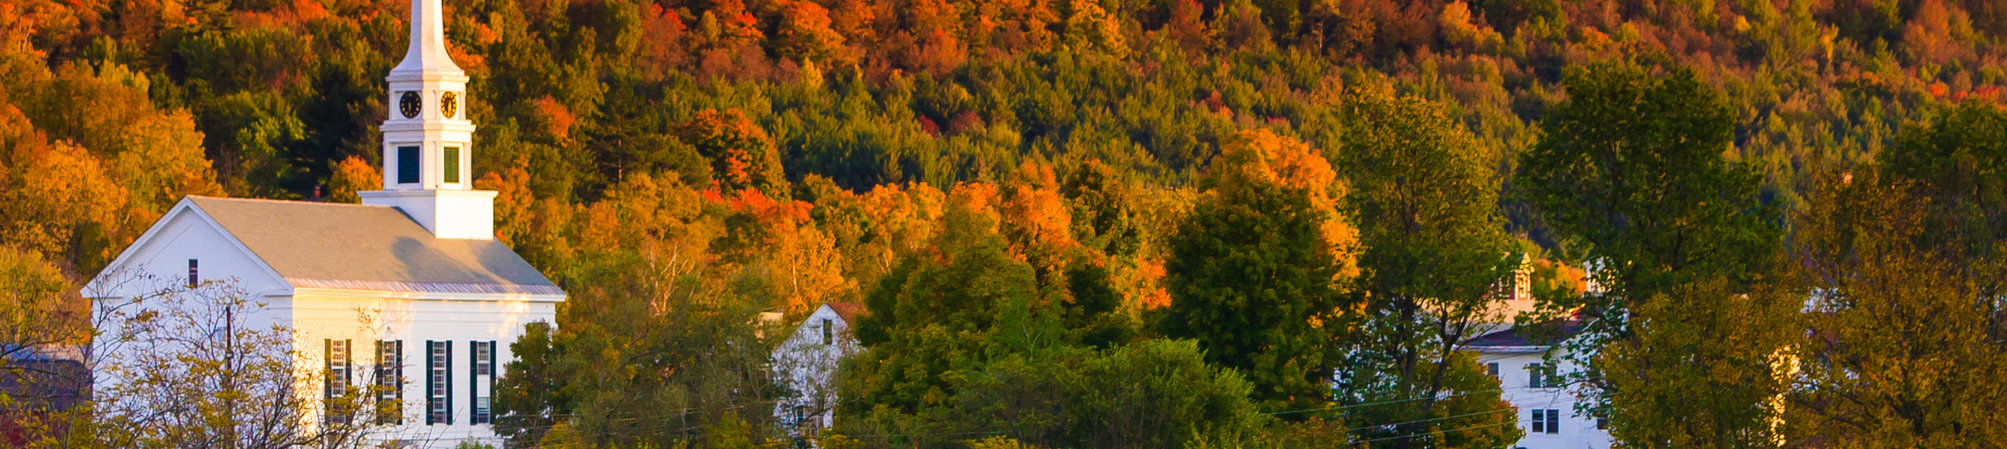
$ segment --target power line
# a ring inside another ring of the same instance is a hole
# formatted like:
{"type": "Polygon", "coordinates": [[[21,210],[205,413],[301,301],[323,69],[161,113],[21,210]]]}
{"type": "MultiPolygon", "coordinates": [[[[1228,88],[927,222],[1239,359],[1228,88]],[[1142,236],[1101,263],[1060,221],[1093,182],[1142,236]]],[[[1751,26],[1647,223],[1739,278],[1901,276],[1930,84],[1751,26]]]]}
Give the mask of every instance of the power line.
{"type": "Polygon", "coordinates": [[[1346,433],[1362,430],[1366,430],[1376,428],[1442,421],[1459,418],[1504,413],[1511,413],[1515,411],[1508,409],[1493,409],[1488,411],[1468,413],[1457,415],[1426,419],[1375,425],[1358,427],[1347,429],[1346,433]]]}
{"type": "MultiPolygon", "coordinates": [[[[1361,441],[1351,441],[1351,443],[1377,443],[1377,441],[1395,441],[1395,439],[1413,439],[1413,437],[1429,437],[1429,435],[1435,435],[1435,433],[1411,433],[1411,435],[1399,435],[1399,437],[1379,437],[1379,439],[1361,439],[1361,441]]],[[[1471,427],[1457,427],[1457,429],[1447,429],[1447,431],[1441,431],[1441,433],[1457,433],[1457,431],[1475,431],[1475,429],[1487,429],[1487,427],[1505,427],[1505,425],[1519,425],[1519,423],[1493,423],[1493,425],[1471,425],[1471,427]]]]}
{"type": "Polygon", "coordinates": [[[1320,408],[1272,412],[1266,413],[1270,415],[1280,415],[1335,410],[1343,410],[1364,407],[1434,399],[1444,399],[1468,395],[1498,392],[1503,393],[1503,389],[1491,390],[1460,392],[1438,397],[1424,397],[1357,404],[1320,408]]]}

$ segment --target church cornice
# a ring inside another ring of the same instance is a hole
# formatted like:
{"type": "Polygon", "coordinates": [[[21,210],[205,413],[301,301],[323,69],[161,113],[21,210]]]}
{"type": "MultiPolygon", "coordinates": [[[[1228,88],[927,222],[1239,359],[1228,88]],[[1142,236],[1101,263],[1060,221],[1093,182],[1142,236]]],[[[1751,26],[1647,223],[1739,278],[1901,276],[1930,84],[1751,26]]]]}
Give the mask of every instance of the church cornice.
{"type": "Polygon", "coordinates": [[[552,303],[563,302],[567,296],[562,290],[554,286],[522,286],[430,283],[385,283],[353,281],[318,280],[287,278],[288,283],[293,284],[292,295],[296,297],[333,297],[453,301],[552,303]]]}

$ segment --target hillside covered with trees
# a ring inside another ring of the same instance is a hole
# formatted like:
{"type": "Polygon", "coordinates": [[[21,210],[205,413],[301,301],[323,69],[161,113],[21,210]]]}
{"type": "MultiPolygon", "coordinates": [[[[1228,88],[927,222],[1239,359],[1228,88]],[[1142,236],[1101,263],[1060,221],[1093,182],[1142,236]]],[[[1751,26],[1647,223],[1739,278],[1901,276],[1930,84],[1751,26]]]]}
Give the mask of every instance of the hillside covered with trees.
{"type": "MultiPolygon", "coordinates": [[[[1376,447],[1507,447],[1521,433],[1493,378],[1455,346],[1477,335],[1491,285],[1512,268],[1501,255],[1531,255],[1543,308],[1517,319],[1528,325],[1583,318],[1593,355],[1569,380],[1597,400],[1580,412],[1605,418],[1626,447],[1751,447],[1781,439],[1810,447],[1976,447],[2007,438],[2007,305],[1998,300],[2007,277],[2007,3],[1992,0],[446,0],[451,56],[468,74],[476,186],[498,191],[496,235],[571,293],[558,322],[516,343],[496,425],[524,447],[738,447],[789,444],[771,416],[781,389],[766,368],[778,329],[749,322],[762,310],[798,319],[824,302],[863,302],[871,313],[856,330],[868,352],[844,365],[839,423],[823,447],[1296,447],[1348,440],[1376,447]],[[1594,260],[1603,293],[1584,294],[1582,265],[1594,260]]],[[[76,342],[78,330],[49,331],[49,313],[75,313],[75,290],[185,194],[349,202],[377,186],[386,74],[403,54],[409,5],[402,0],[15,0],[0,3],[0,283],[14,288],[0,339],[76,342]]]]}

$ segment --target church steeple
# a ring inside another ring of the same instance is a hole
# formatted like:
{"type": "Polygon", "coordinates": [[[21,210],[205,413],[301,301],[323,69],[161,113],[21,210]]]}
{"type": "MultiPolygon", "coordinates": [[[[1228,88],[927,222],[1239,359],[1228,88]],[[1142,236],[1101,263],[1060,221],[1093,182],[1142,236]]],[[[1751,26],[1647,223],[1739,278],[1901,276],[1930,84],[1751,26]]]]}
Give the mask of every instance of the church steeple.
{"type": "Polygon", "coordinates": [[[360,192],[364,203],[398,207],[440,238],[493,239],[493,192],[472,190],[472,136],[475,126],[467,119],[465,87],[469,77],[451,61],[446,49],[440,0],[412,0],[410,43],[404,59],[387,75],[389,115],[380,128],[383,135],[382,172],[384,190],[360,192]]]}
{"type": "Polygon", "coordinates": [[[462,71],[450,59],[445,47],[442,11],[439,0],[413,0],[410,7],[411,11],[410,44],[403,59],[397,67],[392,70],[392,81],[400,74],[413,74],[429,72],[449,73],[453,75],[463,75],[462,71]]]}

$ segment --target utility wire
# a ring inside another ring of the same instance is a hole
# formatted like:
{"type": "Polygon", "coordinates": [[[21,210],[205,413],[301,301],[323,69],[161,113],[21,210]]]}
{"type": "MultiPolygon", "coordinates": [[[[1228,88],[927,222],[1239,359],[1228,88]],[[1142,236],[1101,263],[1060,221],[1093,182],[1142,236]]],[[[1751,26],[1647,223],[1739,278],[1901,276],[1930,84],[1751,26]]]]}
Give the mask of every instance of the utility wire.
{"type": "Polygon", "coordinates": [[[1364,407],[1408,402],[1432,399],[1445,399],[1467,395],[1500,392],[1504,392],[1503,388],[1495,390],[1490,390],[1459,392],[1438,397],[1423,397],[1367,403],[1338,406],[1322,408],[1269,412],[1268,415],[1280,415],[1335,410],[1343,410],[1364,407]]]}
{"type": "Polygon", "coordinates": [[[1494,409],[1488,411],[1468,413],[1464,414],[1434,418],[1367,426],[1358,427],[1347,429],[1347,433],[1362,430],[1387,427],[1394,427],[1411,424],[1416,424],[1449,420],[1458,418],[1505,413],[1512,413],[1514,410],[1506,409],[1494,409]]]}
{"type": "MultiPolygon", "coordinates": [[[[1416,433],[1416,434],[1370,439],[1366,440],[1352,441],[1352,443],[1367,443],[1396,440],[1420,437],[1433,435],[1435,433],[1416,433]]],[[[1444,434],[1479,429],[1512,425],[1516,425],[1516,422],[1506,422],[1504,423],[1499,423],[1451,429],[1440,431],[1444,434]]]]}

